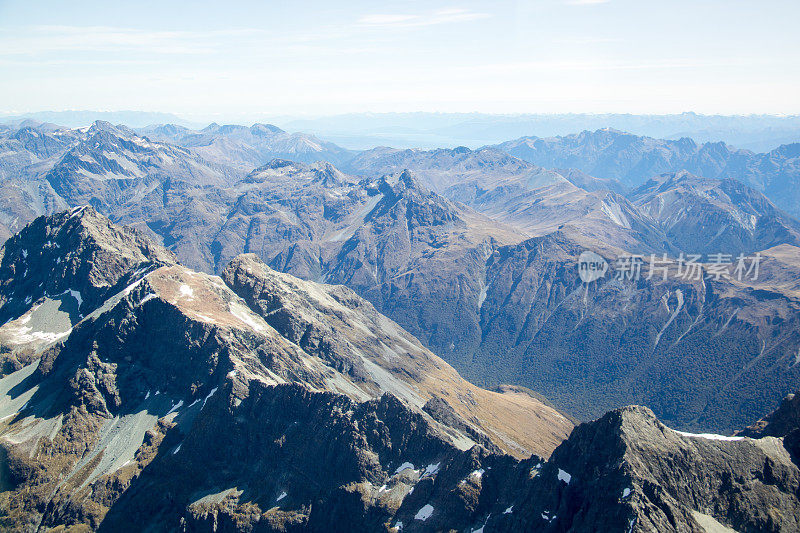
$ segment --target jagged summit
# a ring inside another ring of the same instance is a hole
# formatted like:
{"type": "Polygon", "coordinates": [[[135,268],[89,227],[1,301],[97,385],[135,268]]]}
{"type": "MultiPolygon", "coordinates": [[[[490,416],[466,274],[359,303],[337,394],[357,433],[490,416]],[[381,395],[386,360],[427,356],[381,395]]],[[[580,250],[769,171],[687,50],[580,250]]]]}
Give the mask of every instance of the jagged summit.
{"type": "Polygon", "coordinates": [[[397,183],[405,189],[422,189],[422,185],[420,183],[407,168],[400,173],[397,179],[397,183]]]}
{"type": "Polygon", "coordinates": [[[449,224],[466,225],[460,216],[457,207],[452,202],[424,187],[409,170],[405,170],[398,175],[386,175],[379,179],[376,187],[384,196],[370,214],[369,218],[376,221],[388,216],[392,220],[407,220],[408,229],[412,231],[416,228],[427,228],[449,224]]]}
{"type": "Polygon", "coordinates": [[[92,135],[103,132],[118,136],[125,136],[134,135],[134,132],[129,128],[123,125],[115,125],[103,120],[96,120],[89,128],[86,133],[92,135]]]}
{"type": "Polygon", "coordinates": [[[223,185],[230,182],[233,172],[206,160],[186,148],[158,141],[152,141],[129,130],[101,124],[98,128],[92,128],[64,153],[43,177],[47,183],[69,206],[81,205],[90,203],[108,214],[133,199],[140,200],[154,188],[154,183],[172,180],[183,181],[195,185],[223,185]]]}
{"type": "Polygon", "coordinates": [[[264,165],[252,171],[243,181],[255,182],[278,178],[291,178],[310,179],[326,186],[340,186],[354,183],[353,179],[347,176],[330,163],[326,162],[303,163],[284,159],[277,158],[264,165]]]}
{"type": "Polygon", "coordinates": [[[176,263],[173,254],[156,245],[135,230],[116,226],[88,205],[46,217],[40,217],[6,242],[0,253],[0,324],[0,344],[4,345],[10,357],[3,361],[3,369],[17,369],[36,358],[38,350],[55,340],[68,336],[72,327],[122,289],[139,273],[176,263]]]}
{"type": "Polygon", "coordinates": [[[90,206],[84,206],[46,217],[39,217],[19,233],[8,240],[0,252],[0,314],[8,318],[22,296],[35,299],[48,294],[61,293],[70,289],[80,291],[88,309],[102,301],[107,292],[127,273],[148,264],[157,265],[175,263],[174,255],[158,246],[138,232],[129,228],[116,226],[90,206]]]}
{"type": "Polygon", "coordinates": [[[798,216],[798,179],[797,150],[790,145],[783,145],[767,153],[757,153],[732,147],[723,142],[708,142],[700,144],[685,137],[678,140],[659,139],[610,130],[596,131],[549,138],[526,137],[501,143],[495,147],[509,154],[534,164],[550,168],[576,168],[598,178],[613,178],[630,187],[637,187],[652,177],[668,172],[675,172],[685,169],[697,175],[713,178],[733,178],[765,194],[782,209],[794,216],[798,216]]]}
{"type": "Polygon", "coordinates": [[[777,409],[752,425],[740,432],[739,435],[747,436],[756,438],[766,436],[781,437],[785,437],[794,432],[796,433],[794,440],[800,442],[800,400],[800,391],[788,394],[781,402],[777,409]]]}
{"type": "Polygon", "coordinates": [[[736,531],[790,531],[798,527],[800,504],[795,492],[800,472],[780,440],[770,438],[755,440],[707,434],[699,435],[677,432],[660,423],[651,410],[645,407],[631,406],[611,411],[596,421],[580,425],[554,453],[546,464],[537,468],[538,474],[530,483],[530,491],[526,497],[529,522],[498,520],[495,525],[503,524],[504,529],[544,529],[543,520],[560,530],[591,531],[643,531],[722,530],[723,526],[736,531]],[[763,502],[770,502],[776,512],[764,513],[763,502]]]}

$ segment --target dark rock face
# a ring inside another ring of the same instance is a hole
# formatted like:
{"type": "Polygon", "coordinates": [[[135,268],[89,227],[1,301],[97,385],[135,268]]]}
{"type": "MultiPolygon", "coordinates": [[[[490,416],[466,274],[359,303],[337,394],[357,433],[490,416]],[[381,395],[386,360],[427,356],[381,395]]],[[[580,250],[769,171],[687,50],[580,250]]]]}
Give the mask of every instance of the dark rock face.
{"type": "Polygon", "coordinates": [[[609,413],[597,421],[579,426],[530,481],[524,504],[528,516],[497,517],[497,524],[514,529],[542,529],[555,526],[557,530],[582,531],[706,531],[720,524],[738,531],[792,531],[798,527],[798,471],[779,439],[748,440],[722,440],[716,436],[697,436],[681,434],[663,426],[647,408],[629,407],[609,413]]]}
{"type": "Polygon", "coordinates": [[[175,262],[174,256],[131,228],[117,227],[90,207],[75,209],[48,217],[40,217],[6,242],[0,253],[0,322],[18,325],[0,333],[0,372],[5,373],[17,370],[32,361],[38,350],[56,337],[67,335],[73,326],[134,280],[134,276],[175,262]]]}
{"type": "Polygon", "coordinates": [[[791,393],[782,400],[780,407],[756,423],[741,431],[740,435],[756,438],[767,436],[779,437],[783,437],[800,428],[800,396],[796,393],[791,393]]]}
{"type": "Polygon", "coordinates": [[[800,395],[796,393],[789,393],[782,401],[779,407],[774,411],[754,424],[739,432],[738,435],[756,438],[769,436],[783,438],[785,447],[792,455],[796,464],[800,462],[800,395]]]}
{"type": "Polygon", "coordinates": [[[401,464],[462,463],[459,451],[444,443],[421,417],[410,412],[393,397],[356,404],[343,396],[313,392],[295,385],[266,386],[252,381],[246,390],[238,392],[232,404],[220,401],[207,407],[208,414],[199,419],[176,453],[158,457],[108,514],[99,530],[116,531],[128,524],[162,523],[168,531],[184,522],[190,530],[209,531],[215,524],[225,530],[242,530],[264,522],[279,530],[284,527],[318,531],[356,529],[382,531],[418,478],[419,472],[394,472],[401,464]],[[153,498],[153,494],[172,494],[171,502],[165,508],[163,498],[153,498]]]}
{"type": "Polygon", "coordinates": [[[77,208],[48,217],[41,217],[5,243],[0,258],[0,297],[3,303],[0,309],[0,320],[6,320],[14,314],[13,304],[29,296],[35,299],[47,294],[63,293],[71,289],[81,293],[84,304],[77,310],[86,314],[100,305],[123,277],[135,270],[151,266],[175,263],[174,255],[160,247],[135,230],[114,225],[91,207],[77,208]]]}

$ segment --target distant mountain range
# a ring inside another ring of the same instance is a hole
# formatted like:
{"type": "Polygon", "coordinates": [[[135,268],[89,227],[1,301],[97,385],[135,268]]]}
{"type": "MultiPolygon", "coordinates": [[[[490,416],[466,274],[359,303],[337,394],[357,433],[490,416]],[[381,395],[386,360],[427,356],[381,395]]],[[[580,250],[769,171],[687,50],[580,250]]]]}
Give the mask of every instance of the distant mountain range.
{"type": "MultiPolygon", "coordinates": [[[[691,112],[665,115],[605,114],[511,114],[410,112],[406,113],[358,113],[310,118],[274,117],[257,117],[288,130],[309,132],[353,150],[361,150],[379,146],[392,146],[400,148],[427,148],[467,146],[473,148],[502,142],[510,139],[533,135],[543,137],[567,135],[578,131],[611,128],[639,135],[674,140],[689,136],[699,142],[721,142],[757,152],[767,152],[781,145],[800,141],[800,116],[750,115],[704,115],[691,112]]],[[[86,111],[49,111],[0,116],[0,123],[18,123],[27,119],[58,124],[74,128],[85,127],[98,120],[140,128],[162,124],[173,124],[197,130],[213,119],[220,122],[220,118],[183,118],[173,114],[135,111],[86,111]]],[[[229,117],[234,123],[238,123],[242,117],[229,117]]]]}
{"type": "Polygon", "coordinates": [[[781,208],[797,217],[800,211],[800,143],[782,145],[767,153],[759,153],[733,148],[721,142],[698,144],[689,137],[671,141],[638,136],[609,129],[551,138],[526,137],[498,144],[496,148],[516,157],[544,167],[576,168],[597,178],[615,179],[627,186],[637,186],[653,176],[666,172],[684,170],[709,178],[734,178],[762,192],[781,208]]]}
{"type": "Polygon", "coordinates": [[[308,131],[354,149],[366,149],[376,146],[392,146],[400,148],[426,148],[466,146],[474,148],[515,138],[534,135],[541,137],[565,135],[579,131],[600,129],[609,127],[639,135],[676,140],[687,136],[699,142],[721,142],[759,152],[769,151],[783,144],[790,144],[800,140],[800,116],[777,116],[759,115],[737,116],[702,115],[690,112],[670,115],[598,114],[518,114],[498,115],[475,113],[359,113],[309,119],[285,120],[279,123],[287,129],[308,131]]]}
{"type": "MultiPolygon", "coordinates": [[[[680,164],[651,164],[652,173],[640,169],[640,161],[652,161],[640,148],[640,144],[652,140],[611,132],[586,133],[569,138],[578,145],[576,151],[587,151],[589,155],[552,158],[545,162],[551,168],[578,164],[598,154],[592,141],[595,135],[613,137],[609,142],[636,146],[627,156],[607,147],[608,158],[615,154],[619,161],[629,162],[636,172],[608,171],[604,175],[626,175],[625,182],[603,176],[602,169],[593,168],[598,178],[580,170],[549,170],[510,156],[499,147],[515,153],[516,141],[472,151],[466,148],[425,150],[377,148],[363,152],[345,164],[345,168],[358,175],[384,174],[399,168],[410,169],[427,186],[449,198],[463,203],[492,218],[512,225],[531,236],[576,228],[581,234],[630,251],[647,252],[711,252],[726,245],[732,253],[768,248],[773,243],[798,243],[798,223],[791,216],[781,212],[765,197],[740,181],[698,178],[684,171],[667,172],[670,166],[681,168],[680,164]],[[675,226],[693,209],[707,219],[690,221],[679,228],[675,226]],[[723,231],[718,236],[702,235],[703,228],[723,231]],[[727,237],[730,232],[741,233],[739,237],[727,237]]],[[[788,179],[800,179],[790,171],[788,179]]],[[[784,166],[793,168],[792,159],[784,166]]],[[[541,152],[553,153],[548,147],[541,152]]]]}
{"type": "Polygon", "coordinates": [[[0,123],[13,124],[18,124],[27,120],[38,122],[59,124],[71,128],[87,127],[97,121],[109,122],[116,124],[125,124],[132,128],[143,127],[154,124],[165,124],[169,123],[192,127],[194,123],[171,113],[167,113],[136,111],[104,111],[82,110],[71,110],[69,111],[44,111],[0,116],[0,123]]]}

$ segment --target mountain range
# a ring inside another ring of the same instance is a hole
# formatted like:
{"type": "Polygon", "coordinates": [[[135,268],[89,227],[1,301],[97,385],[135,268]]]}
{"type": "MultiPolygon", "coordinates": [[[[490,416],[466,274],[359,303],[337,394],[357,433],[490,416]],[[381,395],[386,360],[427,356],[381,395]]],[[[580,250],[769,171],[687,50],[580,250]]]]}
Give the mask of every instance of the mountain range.
{"type": "MultiPolygon", "coordinates": [[[[717,531],[794,531],[800,515],[797,396],[788,395],[776,410],[733,437],[679,432],[666,426],[646,407],[624,407],[579,426],[523,389],[507,386],[491,392],[467,383],[445,362],[348,288],[302,280],[273,270],[252,253],[234,257],[218,276],[194,271],[178,263],[173,254],[134,229],[116,225],[89,206],[38,218],[7,241],[0,251],[0,369],[0,451],[0,522],[4,530],[193,531],[426,531],[448,529],[471,531],[717,531]]],[[[408,176],[398,179],[408,189],[408,176]]]]}
{"type": "Polygon", "coordinates": [[[155,140],[164,141],[188,148],[206,159],[235,169],[244,174],[277,158],[309,163],[320,161],[339,163],[352,157],[352,152],[336,145],[302,133],[288,133],[278,127],[268,124],[255,124],[250,127],[234,125],[220,125],[214,123],[198,131],[171,124],[141,128],[137,130],[139,134],[155,140]]]}
{"type": "MultiPolygon", "coordinates": [[[[29,125],[25,135],[7,130],[4,160],[23,161],[4,183],[9,192],[0,217],[11,235],[39,214],[89,204],[115,222],[134,227],[175,254],[186,267],[218,276],[238,254],[253,253],[271,268],[311,281],[346,285],[469,379],[489,388],[510,382],[545,395],[555,406],[584,421],[631,402],[647,405],[665,422],[683,430],[731,431],[755,420],[796,386],[798,375],[798,223],[757,190],[734,178],[716,179],[678,171],[651,175],[639,183],[567,168],[576,161],[553,160],[548,170],[494,148],[418,150],[379,148],[355,154],[337,166],[322,161],[306,164],[276,158],[242,176],[246,163],[233,164],[244,145],[265,150],[257,157],[269,158],[271,142],[293,136],[273,127],[210,127],[200,132],[169,126],[150,128],[148,136],[125,127],[99,123],[81,130],[29,125]],[[579,255],[589,249],[614,266],[628,254],[640,254],[644,261],[667,254],[669,280],[643,271],[645,279],[616,279],[616,270],[592,285],[582,283],[576,272],[579,255]],[[709,255],[723,253],[732,264],[739,254],[762,256],[759,279],[710,278],[709,255]],[[703,280],[688,280],[677,276],[680,255],[702,254],[703,280]]],[[[602,130],[595,135],[619,145],[641,147],[642,139],[602,130]]],[[[589,151],[593,134],[571,139],[589,151]]],[[[300,143],[295,159],[305,157],[300,143]]]]}
{"type": "Polygon", "coordinates": [[[533,134],[545,137],[570,134],[576,131],[609,127],[639,135],[668,139],[692,138],[700,142],[722,142],[755,151],[769,151],[780,145],[795,142],[800,138],[800,117],[758,115],[736,116],[703,115],[690,112],[667,115],[605,114],[510,114],[498,115],[478,113],[418,113],[353,113],[335,116],[308,118],[284,119],[279,123],[285,128],[311,132],[352,148],[367,149],[375,146],[388,145],[404,148],[420,147],[429,148],[467,146],[472,148],[533,134]]]}
{"type": "Polygon", "coordinates": [[[545,138],[525,137],[499,144],[497,148],[516,157],[544,167],[576,168],[595,177],[615,179],[630,187],[638,186],[651,177],[666,172],[684,170],[709,178],[733,178],[762,192],[778,206],[796,217],[800,214],[800,198],[798,194],[800,179],[800,144],[796,143],[782,145],[766,153],[760,153],[734,148],[722,142],[708,142],[700,144],[687,137],[676,140],[665,140],[639,136],[606,128],[566,136],[545,138]]]}

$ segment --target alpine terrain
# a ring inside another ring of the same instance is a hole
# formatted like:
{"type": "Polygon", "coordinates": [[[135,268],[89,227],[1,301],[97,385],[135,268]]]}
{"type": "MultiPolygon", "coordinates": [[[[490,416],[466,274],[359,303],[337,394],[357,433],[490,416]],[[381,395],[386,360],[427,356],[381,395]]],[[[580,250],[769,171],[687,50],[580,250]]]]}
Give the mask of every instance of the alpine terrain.
{"type": "Polygon", "coordinates": [[[471,385],[415,339],[348,288],[307,281],[274,271],[251,253],[235,257],[218,277],[181,267],[172,254],[134,230],[115,225],[89,206],[39,218],[5,243],[0,261],[2,376],[0,380],[2,524],[3,530],[194,531],[244,530],[248,531],[615,530],[638,531],[792,531],[798,528],[800,475],[795,435],[800,429],[792,396],[776,412],[736,437],[682,433],[665,427],[647,407],[625,407],[574,428],[570,420],[523,389],[506,387],[491,392],[471,385]]]}

